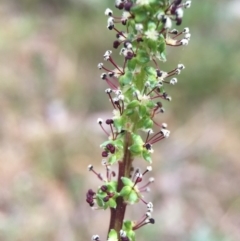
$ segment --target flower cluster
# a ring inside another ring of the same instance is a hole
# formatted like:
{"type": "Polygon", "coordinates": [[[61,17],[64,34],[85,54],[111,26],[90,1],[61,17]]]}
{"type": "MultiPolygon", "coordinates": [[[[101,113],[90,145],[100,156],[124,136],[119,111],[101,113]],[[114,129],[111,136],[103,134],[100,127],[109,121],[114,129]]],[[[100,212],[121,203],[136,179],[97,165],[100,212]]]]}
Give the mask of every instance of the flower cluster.
{"type": "MultiPolygon", "coordinates": [[[[113,116],[105,121],[99,118],[98,123],[108,139],[101,144],[103,161],[106,171],[105,176],[96,172],[91,164],[88,168],[103,184],[95,191],[88,189],[86,196],[86,202],[94,209],[110,209],[111,215],[107,241],[135,241],[135,231],[147,224],[156,222],[151,216],[153,209],[153,204],[144,199],[142,193],[149,191],[149,186],[155,179],[150,177],[145,184],[141,185],[146,173],[153,169],[149,166],[142,173],[139,168],[134,168],[133,161],[135,157],[141,157],[151,166],[152,161],[151,156],[153,149],[153,144],[169,137],[170,133],[166,123],[157,123],[155,116],[165,112],[163,107],[164,101],[171,101],[172,97],[167,93],[169,85],[174,85],[178,83],[177,77],[186,66],[179,64],[171,70],[166,71],[161,68],[160,61],[166,61],[166,46],[183,46],[188,45],[191,35],[188,27],[178,30],[172,28],[173,23],[181,25],[185,8],[190,8],[191,1],[173,0],[116,0],[115,7],[122,11],[122,16],[115,16],[112,10],[108,8],[105,12],[107,18],[107,29],[116,33],[116,38],[111,46],[118,51],[123,58],[123,62],[118,64],[112,50],[107,50],[103,55],[104,63],[99,63],[98,67],[102,72],[100,76],[106,83],[108,87],[105,92],[113,108],[113,116]],[[125,214],[126,206],[142,201],[146,206],[146,211],[138,221],[125,220],[125,214]],[[111,170],[111,166],[118,163],[118,174],[111,170]]],[[[92,240],[100,241],[99,235],[93,235],[92,240]]]]}

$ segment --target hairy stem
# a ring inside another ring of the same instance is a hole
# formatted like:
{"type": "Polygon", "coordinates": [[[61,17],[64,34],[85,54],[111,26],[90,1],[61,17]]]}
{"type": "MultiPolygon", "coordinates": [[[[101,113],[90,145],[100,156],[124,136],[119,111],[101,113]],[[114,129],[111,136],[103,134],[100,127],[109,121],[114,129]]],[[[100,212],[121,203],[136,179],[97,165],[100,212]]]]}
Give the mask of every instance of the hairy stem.
{"type": "MultiPolygon", "coordinates": [[[[124,177],[130,177],[130,175],[132,164],[133,159],[129,150],[129,148],[132,144],[131,133],[127,132],[126,131],[125,135],[124,156],[122,161],[119,161],[118,178],[118,180],[117,191],[120,192],[123,186],[123,184],[121,178],[124,177]]],[[[124,201],[122,197],[118,197],[116,201],[117,202],[117,206],[115,209],[111,207],[111,213],[110,220],[109,229],[108,233],[111,229],[114,229],[118,234],[119,236],[119,232],[122,228],[124,218],[127,204],[124,201]]]]}

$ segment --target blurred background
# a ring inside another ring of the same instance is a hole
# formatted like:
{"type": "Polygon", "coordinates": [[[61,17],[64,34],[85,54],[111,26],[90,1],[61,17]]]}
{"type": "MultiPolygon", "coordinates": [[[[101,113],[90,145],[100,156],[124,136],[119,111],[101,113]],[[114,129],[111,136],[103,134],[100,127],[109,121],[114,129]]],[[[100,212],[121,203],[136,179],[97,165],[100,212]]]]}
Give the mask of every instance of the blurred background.
{"type": "MultiPolygon", "coordinates": [[[[106,85],[99,77],[100,73],[97,67],[105,50],[111,49],[114,33],[106,29],[106,18],[103,13],[107,6],[113,9],[114,0],[1,0],[0,7],[0,241],[69,241],[90,240],[93,234],[100,234],[104,240],[108,226],[109,211],[92,211],[85,202],[85,191],[90,188],[96,189],[101,183],[87,169],[88,164],[94,164],[96,170],[102,173],[100,143],[106,138],[95,122],[98,117],[111,117],[111,107],[104,92],[106,85]]],[[[240,241],[240,68],[240,0],[193,0],[191,9],[186,11],[184,21],[181,27],[190,27],[192,38],[188,47],[168,49],[168,63],[163,65],[165,70],[171,70],[179,63],[185,64],[186,68],[179,77],[179,83],[167,89],[174,101],[165,104],[166,114],[159,116],[159,121],[167,122],[171,131],[171,137],[155,146],[153,171],[156,181],[152,187],[152,192],[144,198],[153,201],[155,209],[154,216],[156,224],[138,230],[138,241],[240,241]]],[[[139,219],[142,215],[143,203],[130,208],[126,218],[139,219]]],[[[144,160],[139,160],[140,165],[145,166],[144,160]]]]}

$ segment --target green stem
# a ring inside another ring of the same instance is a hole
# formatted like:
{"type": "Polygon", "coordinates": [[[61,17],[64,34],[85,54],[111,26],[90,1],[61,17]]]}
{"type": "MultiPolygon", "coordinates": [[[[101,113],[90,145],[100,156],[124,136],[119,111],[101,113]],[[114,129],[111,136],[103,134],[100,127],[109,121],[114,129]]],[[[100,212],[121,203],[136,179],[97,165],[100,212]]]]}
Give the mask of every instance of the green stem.
{"type": "MultiPolygon", "coordinates": [[[[121,180],[122,177],[130,177],[130,175],[132,164],[133,159],[129,150],[129,148],[132,144],[131,132],[126,132],[125,135],[124,156],[122,161],[119,161],[118,180],[117,191],[120,192],[123,186],[123,184],[121,180]]],[[[122,228],[124,218],[127,204],[126,204],[121,196],[116,199],[117,205],[116,209],[112,208],[111,207],[111,212],[109,228],[108,233],[109,233],[111,229],[113,229],[117,232],[119,236],[119,232],[122,228]]],[[[117,238],[119,238],[120,241],[120,237],[117,238]]]]}

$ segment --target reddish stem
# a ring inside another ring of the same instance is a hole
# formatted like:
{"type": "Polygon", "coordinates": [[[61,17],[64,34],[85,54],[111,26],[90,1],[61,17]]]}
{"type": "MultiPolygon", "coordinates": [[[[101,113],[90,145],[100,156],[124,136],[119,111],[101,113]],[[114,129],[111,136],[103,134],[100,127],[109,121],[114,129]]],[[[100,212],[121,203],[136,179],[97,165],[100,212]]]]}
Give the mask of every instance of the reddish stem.
{"type": "MultiPolygon", "coordinates": [[[[124,155],[123,160],[119,162],[118,178],[117,191],[120,192],[123,186],[123,184],[121,178],[124,177],[130,177],[130,175],[132,164],[133,159],[129,150],[129,146],[130,147],[132,143],[131,134],[128,132],[125,133],[125,138],[124,155]]],[[[113,229],[117,232],[119,237],[119,232],[122,228],[124,218],[127,204],[126,204],[121,196],[116,199],[117,205],[116,209],[112,208],[111,207],[111,212],[109,228],[108,233],[109,233],[111,229],[113,229]]],[[[117,238],[120,240],[120,237],[117,238]]]]}

